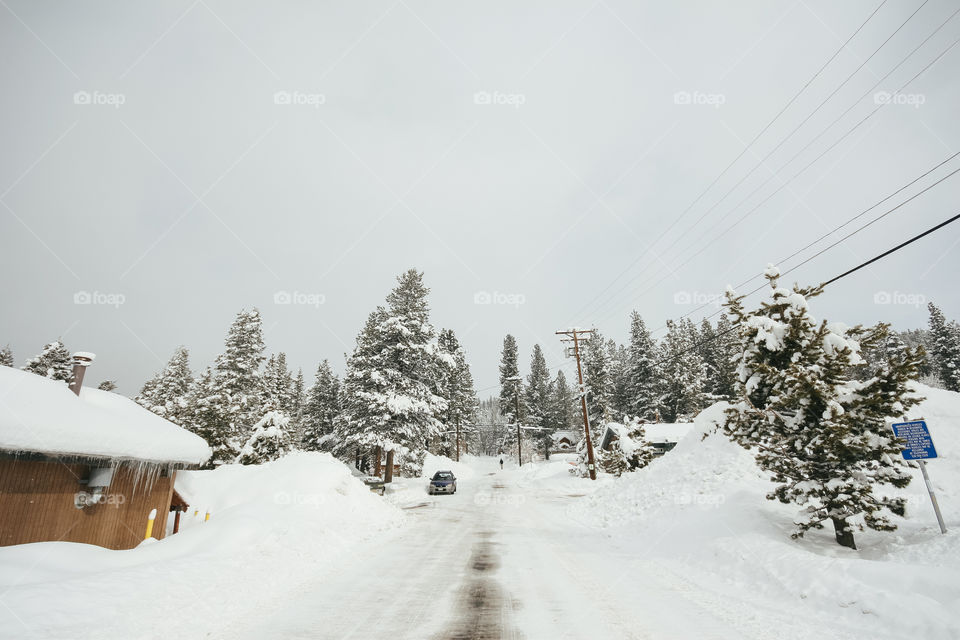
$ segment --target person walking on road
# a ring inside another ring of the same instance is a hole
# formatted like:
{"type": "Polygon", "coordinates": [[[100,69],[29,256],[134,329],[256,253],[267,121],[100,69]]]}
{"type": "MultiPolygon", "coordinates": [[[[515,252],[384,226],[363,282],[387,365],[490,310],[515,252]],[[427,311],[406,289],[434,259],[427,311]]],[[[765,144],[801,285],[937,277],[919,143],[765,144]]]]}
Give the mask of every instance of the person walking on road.
{"type": "Polygon", "coordinates": [[[499,463],[500,463],[501,471],[503,468],[504,462],[502,457],[501,456],[499,463]]]}

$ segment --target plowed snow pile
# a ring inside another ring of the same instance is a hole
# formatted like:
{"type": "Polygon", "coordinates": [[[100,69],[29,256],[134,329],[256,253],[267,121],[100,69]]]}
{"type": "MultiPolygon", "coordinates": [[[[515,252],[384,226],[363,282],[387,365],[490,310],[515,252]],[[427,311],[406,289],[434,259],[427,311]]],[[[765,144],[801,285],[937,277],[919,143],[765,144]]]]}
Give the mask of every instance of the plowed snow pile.
{"type": "Polygon", "coordinates": [[[910,413],[910,418],[926,418],[940,457],[927,464],[949,532],[941,535],[918,468],[912,483],[900,492],[909,498],[907,515],[894,533],[856,532],[858,552],[836,545],[831,527],[808,533],[804,539],[792,540],[794,506],[764,499],[775,485],[757,468],[750,453],[714,431],[715,424],[723,419],[723,404],[714,405],[699,416],[691,433],[672,451],[640,471],[608,483],[573,507],[571,515],[585,524],[604,526],[615,539],[629,540],[639,556],[661,563],[723,596],[741,590],[768,601],[772,608],[785,599],[807,603],[812,617],[838,619],[840,636],[960,638],[960,499],[960,394],[922,386],[917,391],[927,399],[910,413]]]}
{"type": "Polygon", "coordinates": [[[128,551],[112,551],[84,544],[49,542],[0,548],[0,589],[5,607],[0,607],[0,637],[149,638],[200,637],[240,614],[271,606],[271,594],[284,594],[323,570],[327,560],[350,553],[358,542],[400,522],[400,511],[374,494],[341,463],[325,453],[296,453],[260,466],[229,465],[212,471],[179,472],[176,485],[192,507],[178,534],[128,551]],[[205,511],[210,510],[211,520],[204,522],[205,511]]]}

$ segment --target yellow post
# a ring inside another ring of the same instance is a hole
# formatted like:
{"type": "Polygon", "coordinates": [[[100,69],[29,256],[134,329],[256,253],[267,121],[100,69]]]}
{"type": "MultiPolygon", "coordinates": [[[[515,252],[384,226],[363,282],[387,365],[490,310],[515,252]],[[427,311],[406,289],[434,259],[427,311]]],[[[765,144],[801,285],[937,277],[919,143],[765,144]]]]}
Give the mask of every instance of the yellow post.
{"type": "Polygon", "coordinates": [[[147,526],[146,531],[144,538],[145,540],[152,537],[152,533],[156,516],[158,511],[154,508],[149,514],[147,526]]]}
{"type": "Polygon", "coordinates": [[[205,515],[204,521],[206,522],[207,521],[210,519],[210,513],[208,510],[205,515]]]}
{"type": "Polygon", "coordinates": [[[199,512],[198,508],[197,510],[196,508],[194,512],[194,517],[197,517],[199,512]]]}

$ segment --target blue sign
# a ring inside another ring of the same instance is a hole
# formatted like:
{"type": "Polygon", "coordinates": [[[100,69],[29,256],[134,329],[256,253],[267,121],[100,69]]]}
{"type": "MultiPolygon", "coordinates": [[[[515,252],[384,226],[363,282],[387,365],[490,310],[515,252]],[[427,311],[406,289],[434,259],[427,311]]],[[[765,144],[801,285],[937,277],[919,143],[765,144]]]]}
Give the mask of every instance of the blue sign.
{"type": "Polygon", "coordinates": [[[937,458],[937,453],[924,420],[893,424],[892,427],[896,436],[905,442],[902,453],[904,460],[919,460],[937,458]]]}

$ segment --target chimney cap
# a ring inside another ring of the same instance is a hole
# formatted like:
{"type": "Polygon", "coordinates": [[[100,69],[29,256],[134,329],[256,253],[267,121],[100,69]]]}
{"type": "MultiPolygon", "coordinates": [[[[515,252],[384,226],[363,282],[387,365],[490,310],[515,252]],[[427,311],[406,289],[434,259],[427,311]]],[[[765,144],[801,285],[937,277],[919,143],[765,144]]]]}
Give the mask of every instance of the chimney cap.
{"type": "Polygon", "coordinates": [[[74,365],[88,366],[93,362],[96,356],[94,353],[88,352],[75,352],[72,357],[74,365]]]}

